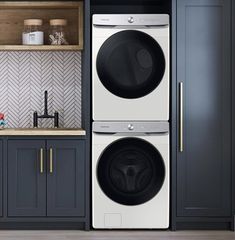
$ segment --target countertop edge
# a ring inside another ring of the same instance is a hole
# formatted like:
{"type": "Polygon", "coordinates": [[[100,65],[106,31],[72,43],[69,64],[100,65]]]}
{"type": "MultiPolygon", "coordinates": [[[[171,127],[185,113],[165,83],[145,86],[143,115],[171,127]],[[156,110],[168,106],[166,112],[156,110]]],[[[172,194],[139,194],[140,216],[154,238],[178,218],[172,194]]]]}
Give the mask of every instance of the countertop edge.
{"type": "Polygon", "coordinates": [[[86,131],[82,129],[80,130],[53,130],[38,130],[40,129],[34,130],[35,129],[30,130],[26,130],[8,129],[2,129],[4,130],[0,130],[0,136],[84,136],[86,135],[86,131]]]}

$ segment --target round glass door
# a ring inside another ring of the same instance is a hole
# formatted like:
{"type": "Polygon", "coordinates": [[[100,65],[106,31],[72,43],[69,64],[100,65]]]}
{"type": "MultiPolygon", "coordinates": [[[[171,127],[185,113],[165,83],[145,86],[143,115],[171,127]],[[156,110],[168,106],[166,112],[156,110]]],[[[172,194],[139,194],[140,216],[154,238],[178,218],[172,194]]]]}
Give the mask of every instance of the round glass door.
{"type": "Polygon", "coordinates": [[[98,52],[96,65],[99,78],[102,83],[108,91],[117,96],[130,99],[143,97],[153,91],[158,86],[161,81],[165,71],[165,59],[164,54],[159,44],[149,35],[139,31],[133,30],[124,30],[113,35],[105,41],[98,52]]]}
{"type": "Polygon", "coordinates": [[[164,181],[165,175],[165,168],[163,160],[157,149],[152,145],[146,141],[138,138],[124,138],[114,142],[107,147],[102,154],[99,160],[97,168],[97,178],[100,186],[103,191],[109,198],[118,203],[126,205],[136,205],[144,203],[153,198],[160,190],[164,181]]]}

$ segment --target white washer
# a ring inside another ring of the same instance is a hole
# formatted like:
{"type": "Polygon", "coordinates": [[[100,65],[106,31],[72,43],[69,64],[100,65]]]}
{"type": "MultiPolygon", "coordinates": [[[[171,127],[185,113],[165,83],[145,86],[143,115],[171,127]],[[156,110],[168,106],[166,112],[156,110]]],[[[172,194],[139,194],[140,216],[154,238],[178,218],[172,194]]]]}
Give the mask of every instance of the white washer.
{"type": "Polygon", "coordinates": [[[92,36],[92,75],[93,121],[100,121],[167,121],[169,118],[169,15],[165,14],[135,14],[131,15],[123,14],[104,15],[100,14],[93,15],[92,36]]]}
{"type": "Polygon", "coordinates": [[[97,122],[93,123],[92,166],[92,224],[95,229],[164,229],[169,227],[169,127],[169,123],[165,122],[159,123],[153,122],[145,123],[97,122]]]}

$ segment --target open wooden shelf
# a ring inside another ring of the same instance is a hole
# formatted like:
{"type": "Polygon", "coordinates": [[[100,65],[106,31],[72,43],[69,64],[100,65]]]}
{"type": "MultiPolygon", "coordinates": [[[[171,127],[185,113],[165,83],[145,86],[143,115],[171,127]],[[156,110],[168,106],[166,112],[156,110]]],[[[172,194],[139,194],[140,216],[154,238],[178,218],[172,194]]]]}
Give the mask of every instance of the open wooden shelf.
{"type": "Polygon", "coordinates": [[[44,2],[31,2],[27,1],[21,2],[8,2],[4,1],[0,3],[0,51],[71,51],[83,50],[83,2],[64,2],[60,1],[50,2],[42,1],[44,2]],[[22,33],[24,26],[24,19],[38,18],[43,20],[43,24],[44,38],[45,45],[22,45],[22,33]],[[49,25],[49,19],[62,18],[67,19],[68,23],[66,27],[66,38],[70,45],[48,45],[49,25]]]}

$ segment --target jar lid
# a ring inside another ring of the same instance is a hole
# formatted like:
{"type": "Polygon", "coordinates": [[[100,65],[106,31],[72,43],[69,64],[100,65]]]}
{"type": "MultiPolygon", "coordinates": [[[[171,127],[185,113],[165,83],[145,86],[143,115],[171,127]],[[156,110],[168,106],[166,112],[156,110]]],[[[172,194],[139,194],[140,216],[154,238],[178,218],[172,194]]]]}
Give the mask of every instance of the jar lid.
{"type": "Polygon", "coordinates": [[[24,25],[39,25],[39,26],[43,24],[43,21],[40,19],[28,19],[24,20],[24,25]]]}
{"type": "Polygon", "coordinates": [[[50,25],[59,25],[63,26],[67,25],[67,20],[65,19],[51,19],[50,21],[50,25]]]}

